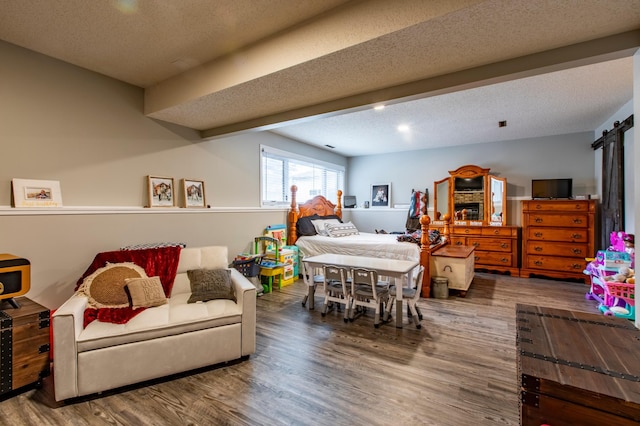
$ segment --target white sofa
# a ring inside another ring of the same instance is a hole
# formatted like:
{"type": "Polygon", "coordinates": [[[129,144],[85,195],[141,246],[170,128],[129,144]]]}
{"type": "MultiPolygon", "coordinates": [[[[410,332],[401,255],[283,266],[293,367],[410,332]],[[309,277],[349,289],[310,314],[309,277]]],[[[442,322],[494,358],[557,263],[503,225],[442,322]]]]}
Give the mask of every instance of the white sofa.
{"type": "Polygon", "coordinates": [[[197,248],[185,248],[181,250],[175,282],[167,304],[146,309],[124,325],[94,321],[83,329],[83,316],[87,303],[87,297],[77,293],[65,302],[53,315],[53,364],[55,395],[57,401],[90,394],[219,363],[247,357],[256,351],[256,287],[235,269],[231,270],[237,303],[232,300],[216,300],[187,304],[191,291],[187,270],[225,268],[229,265],[227,248],[219,246],[197,248]]]}

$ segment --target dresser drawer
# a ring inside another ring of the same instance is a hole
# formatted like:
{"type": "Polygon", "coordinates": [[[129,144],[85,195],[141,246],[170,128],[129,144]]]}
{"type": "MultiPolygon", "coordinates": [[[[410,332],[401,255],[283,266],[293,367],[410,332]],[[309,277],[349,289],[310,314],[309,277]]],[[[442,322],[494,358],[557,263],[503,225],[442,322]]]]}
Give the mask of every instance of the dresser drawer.
{"type": "Polygon", "coordinates": [[[499,251],[512,252],[512,240],[506,239],[503,240],[490,238],[486,238],[468,237],[467,240],[467,245],[474,246],[476,250],[489,251],[499,251]]]}
{"type": "Polygon", "coordinates": [[[528,225],[533,226],[558,227],[585,228],[589,226],[589,219],[587,214],[554,214],[530,213],[525,219],[528,225]]]}
{"type": "Polygon", "coordinates": [[[536,227],[530,227],[527,231],[527,236],[529,240],[551,241],[572,242],[582,242],[586,243],[589,241],[588,236],[588,229],[559,229],[536,227]]]}
{"type": "Polygon", "coordinates": [[[456,236],[467,235],[481,235],[482,233],[482,227],[454,227],[451,232],[452,235],[458,235],[456,236]]]}
{"type": "Polygon", "coordinates": [[[482,265],[487,265],[507,267],[513,267],[513,255],[509,253],[477,251],[477,249],[474,253],[474,258],[477,268],[481,268],[482,265]]]}
{"type": "Polygon", "coordinates": [[[463,246],[467,245],[466,238],[464,237],[459,237],[451,236],[450,239],[450,244],[454,246],[463,246]]]}
{"type": "Polygon", "coordinates": [[[525,267],[530,269],[551,270],[561,272],[565,272],[582,273],[582,272],[586,266],[586,261],[582,258],[570,258],[554,256],[540,256],[530,254],[526,256],[525,267]]]}
{"type": "Polygon", "coordinates": [[[589,212],[591,203],[586,200],[564,201],[559,200],[555,201],[548,201],[535,200],[531,201],[523,201],[523,212],[544,211],[571,212],[589,212]]]}
{"type": "Polygon", "coordinates": [[[517,238],[517,232],[518,228],[512,227],[499,227],[495,226],[493,227],[483,227],[481,234],[484,236],[497,236],[512,237],[517,238]]]}
{"type": "Polygon", "coordinates": [[[528,254],[533,255],[548,255],[566,257],[576,257],[583,258],[593,256],[593,253],[588,253],[587,248],[588,248],[586,243],[582,244],[570,243],[554,242],[532,241],[528,241],[526,249],[528,254]]]}

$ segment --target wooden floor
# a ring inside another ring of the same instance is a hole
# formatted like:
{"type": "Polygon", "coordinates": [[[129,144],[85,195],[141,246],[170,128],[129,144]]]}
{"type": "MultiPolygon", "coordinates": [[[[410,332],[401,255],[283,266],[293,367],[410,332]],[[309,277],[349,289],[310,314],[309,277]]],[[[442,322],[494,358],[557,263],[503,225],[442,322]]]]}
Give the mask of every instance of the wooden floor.
{"type": "Polygon", "coordinates": [[[321,299],[316,297],[316,311],[307,311],[300,303],[306,288],[301,281],[258,298],[257,352],[247,360],[104,394],[58,407],[52,403],[49,380],[40,390],[31,390],[0,402],[0,423],[15,425],[351,425],[517,425],[519,421],[517,393],[515,327],[515,304],[521,303],[598,313],[595,303],[584,299],[587,285],[539,279],[514,278],[489,274],[477,274],[465,298],[423,299],[419,302],[424,317],[420,331],[404,317],[404,329],[396,329],[392,321],[374,329],[372,312],[345,325],[340,314],[331,311],[324,319],[320,314],[321,299]]]}

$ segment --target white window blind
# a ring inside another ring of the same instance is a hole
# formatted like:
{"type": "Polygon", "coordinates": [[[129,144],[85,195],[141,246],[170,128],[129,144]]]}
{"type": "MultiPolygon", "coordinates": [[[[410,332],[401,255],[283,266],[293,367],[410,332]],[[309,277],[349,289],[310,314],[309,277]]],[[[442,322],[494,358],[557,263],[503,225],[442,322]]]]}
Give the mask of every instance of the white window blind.
{"type": "Polygon", "coordinates": [[[343,189],[344,181],[344,167],[265,146],[261,146],[261,199],[262,205],[290,205],[290,189],[292,185],[298,186],[297,197],[298,202],[304,202],[317,195],[322,195],[333,203],[337,203],[337,189],[343,189]]]}

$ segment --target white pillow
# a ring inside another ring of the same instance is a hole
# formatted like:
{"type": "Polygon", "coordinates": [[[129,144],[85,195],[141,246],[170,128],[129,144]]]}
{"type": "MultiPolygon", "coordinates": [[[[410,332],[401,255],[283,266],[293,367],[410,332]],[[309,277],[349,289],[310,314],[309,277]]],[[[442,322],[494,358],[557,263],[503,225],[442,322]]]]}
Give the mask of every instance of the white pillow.
{"type": "Polygon", "coordinates": [[[349,222],[344,223],[334,224],[324,224],[329,237],[342,237],[352,235],[358,235],[359,232],[353,223],[349,222]]]}
{"type": "Polygon", "coordinates": [[[325,228],[325,224],[340,224],[341,222],[337,219],[316,219],[311,221],[318,235],[328,236],[328,234],[325,228]]]}

